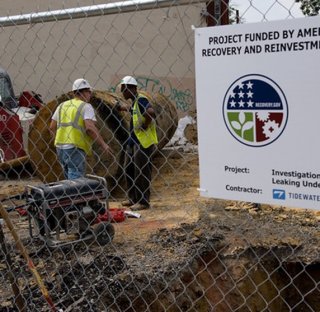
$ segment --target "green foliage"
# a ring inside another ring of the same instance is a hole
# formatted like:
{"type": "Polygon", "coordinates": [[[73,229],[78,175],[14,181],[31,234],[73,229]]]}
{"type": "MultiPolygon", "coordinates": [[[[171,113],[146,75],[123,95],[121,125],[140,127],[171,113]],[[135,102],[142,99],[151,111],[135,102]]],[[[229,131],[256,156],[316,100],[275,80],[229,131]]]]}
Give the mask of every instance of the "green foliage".
{"type": "Polygon", "coordinates": [[[319,14],[320,8],[320,0],[296,0],[296,2],[300,3],[300,7],[304,15],[310,16],[314,16],[319,14]]]}

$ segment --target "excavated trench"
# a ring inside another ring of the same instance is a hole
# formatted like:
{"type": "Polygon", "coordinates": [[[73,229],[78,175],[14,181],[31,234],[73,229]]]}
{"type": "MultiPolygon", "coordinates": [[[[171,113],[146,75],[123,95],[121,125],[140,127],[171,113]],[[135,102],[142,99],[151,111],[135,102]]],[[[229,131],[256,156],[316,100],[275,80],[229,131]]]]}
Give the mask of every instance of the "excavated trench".
{"type": "MultiPolygon", "coordinates": [[[[239,256],[223,258],[216,251],[205,251],[185,267],[179,275],[170,274],[164,278],[150,280],[144,276],[136,277],[133,282],[118,283],[116,288],[114,283],[108,298],[116,296],[116,304],[111,306],[117,311],[117,306],[126,311],[193,311],[197,312],[208,311],[224,312],[229,311],[268,311],[272,312],[297,311],[320,311],[320,263],[306,264],[299,262],[284,262],[280,260],[284,255],[284,250],[277,251],[253,250],[239,256]]],[[[110,305],[111,303],[108,299],[104,304],[110,305]]]]}
{"type": "MultiPolygon", "coordinates": [[[[98,258],[85,269],[81,264],[73,267],[72,273],[65,274],[62,280],[62,291],[67,294],[69,299],[65,298],[64,305],[71,305],[80,300],[79,305],[74,307],[73,311],[80,311],[84,308],[94,311],[103,311],[107,305],[112,311],[193,311],[197,312],[210,311],[224,312],[229,311],[268,311],[272,312],[297,311],[320,311],[320,291],[319,287],[320,277],[320,263],[306,264],[299,262],[287,262],[280,260],[290,254],[290,249],[275,250],[253,249],[240,255],[229,257],[220,257],[219,250],[213,251],[204,249],[202,253],[187,263],[180,263],[181,272],[172,267],[161,275],[156,271],[152,276],[142,273],[135,275],[120,257],[111,258],[107,261],[103,258],[98,258]],[[95,272],[97,267],[102,268],[103,275],[98,276],[95,272]],[[82,278],[75,280],[73,276],[82,276],[82,278]],[[81,301],[81,294],[85,293],[85,298],[81,301]],[[91,281],[95,281],[94,286],[91,281]],[[101,297],[97,297],[98,292],[101,297]]],[[[220,245],[221,251],[226,246],[220,245]]]]}
{"type": "MultiPolygon", "coordinates": [[[[280,261],[284,255],[282,251],[252,249],[251,251],[238,257],[221,259],[215,252],[209,252],[196,260],[196,279],[193,274],[187,273],[181,278],[186,282],[188,295],[179,305],[184,307],[189,311],[191,307],[195,311],[276,311],[320,311],[319,289],[320,275],[320,263],[309,265],[303,263],[285,262],[280,261]],[[192,298],[191,302],[188,298],[192,298]]],[[[173,312],[179,309],[172,309],[173,312]]]]}

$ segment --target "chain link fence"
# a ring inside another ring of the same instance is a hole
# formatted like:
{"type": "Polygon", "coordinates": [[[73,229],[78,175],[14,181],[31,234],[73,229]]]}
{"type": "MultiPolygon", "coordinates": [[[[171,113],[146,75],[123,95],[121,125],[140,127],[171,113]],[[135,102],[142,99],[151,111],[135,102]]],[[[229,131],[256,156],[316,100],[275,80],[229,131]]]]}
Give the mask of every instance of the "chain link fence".
{"type": "MultiPolygon", "coordinates": [[[[199,179],[195,91],[194,46],[193,28],[238,23],[263,22],[304,16],[295,1],[240,1],[163,0],[109,1],[44,1],[38,2],[17,1],[1,4],[0,23],[1,52],[0,91],[1,96],[0,119],[1,218],[0,243],[0,311],[320,311],[319,236],[319,214],[305,209],[293,209],[242,202],[199,198],[199,179]],[[78,78],[86,78],[94,89],[90,101],[95,110],[98,132],[113,150],[106,154],[97,142],[93,142],[93,155],[87,158],[86,177],[75,180],[65,180],[49,127],[52,116],[59,104],[72,98],[72,84],[78,78]],[[122,203],[127,199],[126,166],[128,155],[126,147],[131,130],[130,113],[117,110],[119,103],[128,107],[133,103],[122,96],[120,82],[127,75],[136,78],[138,90],[148,99],[154,109],[159,143],[151,155],[144,159],[138,170],[152,174],[150,208],[134,211],[122,203]]],[[[222,73],[213,73],[213,79],[218,79],[222,73]]]]}

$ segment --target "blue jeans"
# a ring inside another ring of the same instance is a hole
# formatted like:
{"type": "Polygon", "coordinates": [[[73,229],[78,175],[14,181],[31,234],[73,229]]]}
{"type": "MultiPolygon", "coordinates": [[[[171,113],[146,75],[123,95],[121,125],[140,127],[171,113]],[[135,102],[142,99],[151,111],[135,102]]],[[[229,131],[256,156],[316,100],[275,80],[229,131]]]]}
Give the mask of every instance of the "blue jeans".
{"type": "Polygon", "coordinates": [[[63,169],[64,175],[66,179],[76,179],[84,176],[85,174],[86,160],[85,161],[86,156],[85,152],[81,149],[74,147],[75,148],[65,149],[57,148],[57,151],[58,159],[63,169]]]}

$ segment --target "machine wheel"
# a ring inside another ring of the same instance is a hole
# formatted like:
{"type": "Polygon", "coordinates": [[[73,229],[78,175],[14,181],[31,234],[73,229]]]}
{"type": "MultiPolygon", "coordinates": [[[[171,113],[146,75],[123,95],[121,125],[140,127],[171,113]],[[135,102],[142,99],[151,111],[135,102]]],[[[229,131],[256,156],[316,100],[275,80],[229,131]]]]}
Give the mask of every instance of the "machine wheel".
{"type": "Polygon", "coordinates": [[[115,232],[113,225],[111,223],[107,223],[104,222],[100,223],[94,228],[94,232],[97,243],[103,246],[111,242],[113,239],[115,232]]]}

